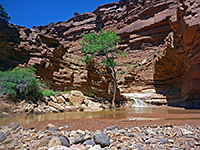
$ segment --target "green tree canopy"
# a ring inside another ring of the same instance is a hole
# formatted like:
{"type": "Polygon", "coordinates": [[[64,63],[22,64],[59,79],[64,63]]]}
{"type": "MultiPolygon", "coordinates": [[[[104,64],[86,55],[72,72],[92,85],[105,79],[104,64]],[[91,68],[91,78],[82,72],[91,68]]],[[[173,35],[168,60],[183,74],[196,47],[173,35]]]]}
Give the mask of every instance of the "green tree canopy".
{"type": "Polygon", "coordinates": [[[115,31],[109,31],[109,30],[105,32],[103,31],[105,30],[101,29],[99,35],[99,36],[94,33],[91,33],[86,35],[84,34],[83,36],[84,38],[81,43],[82,47],[82,50],[84,54],[84,57],[82,57],[82,61],[86,63],[86,64],[90,64],[94,57],[101,57],[102,61],[102,62],[104,65],[112,70],[113,83],[114,89],[112,104],[113,108],[115,106],[116,88],[116,74],[115,67],[117,64],[117,62],[113,59],[115,58],[114,54],[116,53],[123,54],[125,57],[125,54],[117,49],[116,46],[117,43],[120,42],[120,37],[118,36],[117,35],[115,31]]]}
{"type": "Polygon", "coordinates": [[[4,9],[2,5],[0,3],[0,18],[1,16],[4,20],[8,21],[12,18],[9,16],[8,15],[8,14],[4,9]]]}

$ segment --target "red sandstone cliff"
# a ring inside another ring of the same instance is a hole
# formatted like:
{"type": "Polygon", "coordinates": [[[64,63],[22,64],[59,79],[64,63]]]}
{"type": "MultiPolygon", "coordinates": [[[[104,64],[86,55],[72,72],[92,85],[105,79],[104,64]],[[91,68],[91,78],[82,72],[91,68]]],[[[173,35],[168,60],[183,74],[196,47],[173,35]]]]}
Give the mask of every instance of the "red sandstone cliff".
{"type": "Polygon", "coordinates": [[[200,2],[196,0],[171,0],[167,1],[163,0],[150,0],[146,1],[142,0],[121,0],[118,2],[99,6],[93,13],[85,13],[80,15],[76,13],[74,17],[64,22],[59,22],[53,25],[35,27],[31,30],[23,27],[14,26],[6,23],[0,19],[0,36],[1,40],[0,44],[1,70],[21,64],[20,66],[33,65],[38,69],[37,75],[53,88],[60,89],[79,89],[86,93],[93,93],[98,95],[107,97],[110,90],[110,77],[107,73],[106,69],[98,65],[91,67],[86,66],[80,61],[81,51],[80,41],[82,40],[82,35],[92,32],[98,33],[100,28],[107,30],[116,30],[122,40],[117,47],[122,50],[127,54],[127,58],[123,58],[116,56],[119,66],[117,69],[118,75],[118,87],[122,93],[135,93],[135,97],[145,100],[152,103],[167,103],[173,105],[192,107],[199,107],[200,97],[199,85],[200,80],[199,47],[200,40],[199,36],[200,10],[200,2]]]}

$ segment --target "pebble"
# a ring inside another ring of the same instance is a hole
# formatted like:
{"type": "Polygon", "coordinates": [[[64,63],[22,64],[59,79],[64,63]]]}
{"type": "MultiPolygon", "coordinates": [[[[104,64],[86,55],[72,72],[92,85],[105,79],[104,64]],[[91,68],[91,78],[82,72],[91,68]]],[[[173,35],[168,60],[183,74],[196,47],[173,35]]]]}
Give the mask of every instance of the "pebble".
{"type": "Polygon", "coordinates": [[[51,127],[47,129],[49,130],[47,131],[61,131],[56,127],[51,127]]]}
{"type": "Polygon", "coordinates": [[[13,130],[15,130],[20,126],[19,123],[15,122],[11,122],[13,123],[10,123],[8,127],[12,129],[13,130]]]}
{"type": "Polygon", "coordinates": [[[4,132],[0,132],[0,142],[2,142],[6,140],[6,136],[4,132]]]}
{"type": "MultiPolygon", "coordinates": [[[[121,128],[114,126],[109,127],[104,129],[102,133],[101,129],[94,132],[86,130],[61,131],[55,126],[48,127],[48,130],[40,131],[37,132],[33,126],[29,129],[25,129],[17,124],[19,123],[13,123],[8,126],[4,126],[0,127],[0,149],[23,149],[54,150],[118,150],[116,149],[124,150],[128,150],[137,149],[144,150],[148,149],[152,150],[157,149],[163,150],[168,149],[200,149],[200,128],[196,126],[178,126],[167,124],[169,125],[153,125],[137,127],[121,128]]],[[[63,128],[60,129],[64,129],[64,125],[63,128]]]]}
{"type": "Polygon", "coordinates": [[[95,142],[92,140],[87,140],[82,144],[85,145],[93,145],[91,146],[95,145],[95,142]]]}
{"type": "Polygon", "coordinates": [[[62,146],[70,146],[70,141],[68,140],[69,139],[64,136],[60,136],[59,138],[62,146]]]}
{"type": "Polygon", "coordinates": [[[96,145],[94,146],[88,150],[102,150],[100,145],[96,145]]]}
{"type": "Polygon", "coordinates": [[[104,134],[98,134],[94,135],[93,139],[94,137],[94,142],[97,144],[101,145],[103,147],[109,146],[110,144],[110,140],[109,136],[108,136],[104,134]]]}

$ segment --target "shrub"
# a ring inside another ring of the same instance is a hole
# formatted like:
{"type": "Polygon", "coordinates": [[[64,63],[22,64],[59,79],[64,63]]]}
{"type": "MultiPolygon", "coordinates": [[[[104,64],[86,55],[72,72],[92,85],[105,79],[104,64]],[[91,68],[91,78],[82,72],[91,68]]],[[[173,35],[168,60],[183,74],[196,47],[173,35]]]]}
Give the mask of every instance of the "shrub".
{"type": "Polygon", "coordinates": [[[44,97],[45,95],[46,97],[51,96],[65,94],[69,94],[72,92],[70,91],[54,91],[51,89],[52,90],[45,89],[44,88],[42,92],[44,97]]]}
{"type": "Polygon", "coordinates": [[[30,68],[23,68],[25,69],[17,68],[11,69],[7,71],[1,72],[0,70],[0,86],[2,91],[6,92],[6,94],[10,95],[15,98],[22,98],[28,95],[32,95],[36,100],[43,97],[42,92],[41,87],[40,89],[41,84],[37,78],[33,75],[35,73],[35,69],[32,67],[28,67],[30,68]]]}
{"type": "Polygon", "coordinates": [[[90,91],[89,94],[89,96],[94,97],[96,95],[94,94],[90,91]]]}
{"type": "Polygon", "coordinates": [[[50,22],[49,25],[55,25],[55,23],[54,22],[50,22]]]}
{"type": "Polygon", "coordinates": [[[43,96],[47,96],[46,97],[50,96],[55,95],[54,91],[52,90],[43,90],[42,92],[43,96]]]}
{"type": "Polygon", "coordinates": [[[69,101],[69,105],[72,106],[73,104],[73,102],[71,101],[69,101]]]}

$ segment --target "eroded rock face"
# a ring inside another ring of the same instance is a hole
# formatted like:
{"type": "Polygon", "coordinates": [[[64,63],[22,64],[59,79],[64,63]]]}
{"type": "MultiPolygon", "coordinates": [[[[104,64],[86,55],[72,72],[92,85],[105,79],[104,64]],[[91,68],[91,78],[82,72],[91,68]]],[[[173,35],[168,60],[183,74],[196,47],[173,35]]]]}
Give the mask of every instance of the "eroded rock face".
{"type": "Polygon", "coordinates": [[[31,30],[26,28],[8,24],[1,20],[0,29],[0,52],[1,70],[5,70],[11,67],[33,65],[38,69],[37,75],[44,81],[54,89],[65,90],[79,90],[86,94],[90,93],[108,98],[112,98],[112,79],[107,70],[100,64],[96,62],[91,66],[87,66],[80,61],[80,57],[82,56],[80,43],[82,39],[82,35],[92,32],[98,33],[101,27],[107,30],[115,30],[122,40],[117,47],[122,50],[127,54],[127,58],[123,58],[117,55],[116,58],[119,63],[119,67],[117,68],[118,84],[119,91],[123,93],[134,93],[141,96],[141,99],[154,102],[168,100],[169,105],[185,106],[192,107],[199,106],[200,96],[199,86],[200,79],[199,66],[199,48],[200,38],[199,29],[200,5],[197,0],[186,0],[182,1],[178,0],[150,0],[146,1],[142,0],[121,0],[118,2],[99,6],[94,12],[81,14],[74,13],[74,17],[64,22],[59,22],[54,25],[50,25],[35,27],[31,30]]]}
{"type": "Polygon", "coordinates": [[[200,72],[199,74],[200,68],[199,56],[200,46],[199,47],[200,39],[200,11],[199,7],[200,3],[199,1],[186,0],[182,2],[179,2],[179,6],[177,9],[177,13],[170,18],[170,24],[173,31],[167,36],[165,44],[166,44],[165,53],[161,59],[156,63],[155,68],[155,73],[154,77],[155,81],[160,85],[157,87],[157,91],[167,96],[168,102],[171,105],[176,105],[185,107],[190,108],[200,108],[200,92],[199,88],[200,84],[200,72]]]}

